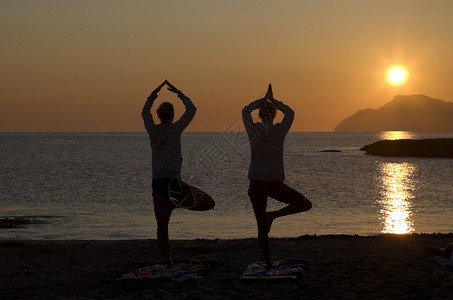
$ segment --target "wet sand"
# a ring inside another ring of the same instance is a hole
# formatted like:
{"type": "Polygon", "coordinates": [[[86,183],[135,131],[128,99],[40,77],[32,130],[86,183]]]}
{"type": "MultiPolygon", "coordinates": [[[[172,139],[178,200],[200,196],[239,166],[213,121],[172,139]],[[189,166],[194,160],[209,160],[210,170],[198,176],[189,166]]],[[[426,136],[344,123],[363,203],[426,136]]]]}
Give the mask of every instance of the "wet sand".
{"type": "Polygon", "coordinates": [[[311,264],[302,280],[283,282],[241,282],[237,280],[249,263],[262,260],[256,239],[220,240],[180,240],[172,241],[173,256],[176,261],[194,259],[213,262],[213,267],[204,279],[179,282],[151,279],[141,280],[136,279],[116,280],[125,273],[149,265],[163,262],[155,240],[108,241],[0,241],[0,299],[59,299],[63,298],[84,299],[289,299],[394,299],[398,298],[413,299],[453,299],[453,267],[439,265],[433,260],[433,256],[425,251],[426,246],[442,247],[453,240],[453,234],[413,234],[409,235],[387,235],[371,237],[347,236],[304,236],[297,238],[280,238],[271,240],[273,260],[296,259],[310,260],[311,264]]]}

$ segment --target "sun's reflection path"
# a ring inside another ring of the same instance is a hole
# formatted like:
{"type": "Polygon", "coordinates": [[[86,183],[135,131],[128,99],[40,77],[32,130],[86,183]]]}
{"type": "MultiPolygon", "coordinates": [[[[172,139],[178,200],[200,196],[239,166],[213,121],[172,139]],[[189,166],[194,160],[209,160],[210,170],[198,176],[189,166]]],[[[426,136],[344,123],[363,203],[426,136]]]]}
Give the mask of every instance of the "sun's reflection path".
{"type": "Polygon", "coordinates": [[[379,138],[382,140],[394,140],[407,139],[411,139],[415,138],[415,134],[413,132],[407,131],[384,131],[379,134],[379,138]]]}
{"type": "Polygon", "coordinates": [[[412,202],[413,197],[414,183],[411,176],[415,169],[414,165],[407,163],[383,163],[380,167],[382,184],[382,196],[380,200],[381,210],[381,223],[383,224],[382,233],[394,233],[398,234],[409,233],[415,230],[412,218],[412,211],[413,207],[412,202]]]}

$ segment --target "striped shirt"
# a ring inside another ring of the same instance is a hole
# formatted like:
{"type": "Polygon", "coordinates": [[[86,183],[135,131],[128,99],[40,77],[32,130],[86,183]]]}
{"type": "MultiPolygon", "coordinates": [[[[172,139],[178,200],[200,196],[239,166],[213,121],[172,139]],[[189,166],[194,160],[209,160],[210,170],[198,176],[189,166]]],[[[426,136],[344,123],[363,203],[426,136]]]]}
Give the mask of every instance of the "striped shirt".
{"type": "Polygon", "coordinates": [[[144,105],[142,111],[142,119],[143,117],[145,127],[149,135],[150,143],[152,151],[152,169],[153,179],[164,178],[171,178],[180,174],[182,161],[181,148],[181,142],[180,138],[183,131],[190,123],[194,117],[196,112],[196,108],[190,99],[181,93],[177,95],[181,99],[185,106],[186,110],[179,120],[171,124],[155,124],[150,110],[157,96],[158,95],[153,93],[147,100],[144,105]]]}
{"type": "Polygon", "coordinates": [[[279,104],[284,115],[282,122],[274,125],[272,122],[262,122],[254,123],[251,114],[252,111],[258,108],[258,102],[261,100],[256,100],[243,108],[242,113],[243,120],[249,139],[251,151],[251,162],[249,168],[248,178],[254,180],[263,180],[267,181],[276,180],[285,180],[283,158],[283,150],[284,140],[291,126],[294,119],[294,111],[288,106],[279,101],[279,104]]]}

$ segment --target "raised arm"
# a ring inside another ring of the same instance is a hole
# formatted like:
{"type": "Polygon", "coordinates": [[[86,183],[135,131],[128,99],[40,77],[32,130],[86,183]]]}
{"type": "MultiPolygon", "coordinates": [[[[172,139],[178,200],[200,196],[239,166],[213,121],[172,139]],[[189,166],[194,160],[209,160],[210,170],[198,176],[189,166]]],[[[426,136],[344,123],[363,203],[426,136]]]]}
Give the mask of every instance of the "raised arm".
{"type": "Polygon", "coordinates": [[[259,108],[260,104],[266,100],[266,97],[263,97],[263,98],[253,101],[246,106],[242,109],[242,117],[245,128],[248,133],[251,130],[254,123],[251,115],[252,111],[259,108]]]}
{"type": "Polygon", "coordinates": [[[188,126],[193,119],[195,115],[196,111],[196,107],[195,106],[189,97],[185,96],[183,92],[182,92],[170,83],[169,81],[164,82],[168,85],[168,90],[174,93],[176,93],[183,103],[185,107],[185,111],[183,115],[179,118],[179,120],[174,123],[175,128],[181,132],[188,126]]]}
{"type": "Polygon", "coordinates": [[[281,123],[282,125],[283,130],[287,132],[290,128],[294,119],[294,112],[290,107],[286,105],[282,102],[277,100],[273,97],[273,93],[271,84],[269,84],[268,89],[266,93],[266,97],[272,102],[274,106],[284,114],[284,117],[281,123]]]}
{"type": "Polygon", "coordinates": [[[144,124],[147,131],[148,131],[154,126],[154,122],[150,111],[155,100],[158,96],[158,94],[161,89],[166,83],[167,82],[166,80],[156,88],[148,97],[142,109],[142,113],[141,114],[144,121],[144,124]]]}
{"type": "Polygon", "coordinates": [[[295,113],[294,112],[289,106],[284,104],[283,102],[277,100],[272,97],[269,97],[269,98],[276,108],[281,111],[284,115],[282,122],[281,121],[282,129],[286,132],[288,132],[293,122],[295,113]]]}

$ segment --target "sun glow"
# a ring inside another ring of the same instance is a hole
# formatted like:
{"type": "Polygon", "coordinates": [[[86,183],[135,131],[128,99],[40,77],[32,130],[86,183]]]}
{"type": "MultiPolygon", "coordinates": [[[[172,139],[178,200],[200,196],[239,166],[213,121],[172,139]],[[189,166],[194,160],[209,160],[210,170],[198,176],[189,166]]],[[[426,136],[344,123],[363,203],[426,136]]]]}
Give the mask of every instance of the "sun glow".
{"type": "Polygon", "coordinates": [[[404,83],[406,81],[407,77],[407,72],[404,67],[398,66],[391,66],[387,71],[387,79],[389,82],[390,83],[394,85],[400,85],[404,83]]]}

